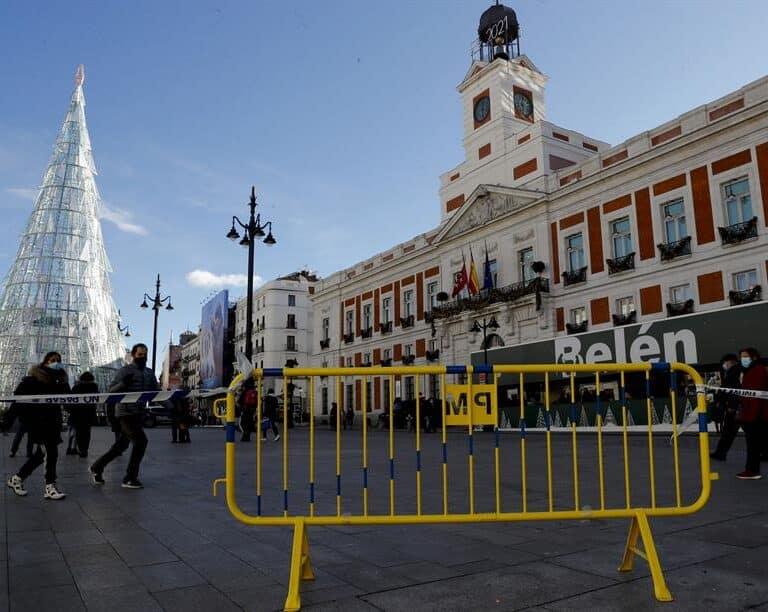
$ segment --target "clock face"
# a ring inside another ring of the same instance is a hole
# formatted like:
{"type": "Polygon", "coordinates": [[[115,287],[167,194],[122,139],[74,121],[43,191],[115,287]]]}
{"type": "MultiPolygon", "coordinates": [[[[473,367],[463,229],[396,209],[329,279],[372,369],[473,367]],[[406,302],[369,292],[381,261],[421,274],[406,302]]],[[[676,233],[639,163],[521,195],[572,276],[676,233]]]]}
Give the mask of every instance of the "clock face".
{"type": "Polygon", "coordinates": [[[529,95],[521,92],[514,93],[514,107],[516,112],[520,115],[526,118],[532,118],[533,114],[533,104],[529,95]]]}
{"type": "Polygon", "coordinates": [[[477,123],[484,122],[488,118],[490,111],[490,100],[489,96],[485,96],[476,101],[474,108],[474,118],[477,123]]]}

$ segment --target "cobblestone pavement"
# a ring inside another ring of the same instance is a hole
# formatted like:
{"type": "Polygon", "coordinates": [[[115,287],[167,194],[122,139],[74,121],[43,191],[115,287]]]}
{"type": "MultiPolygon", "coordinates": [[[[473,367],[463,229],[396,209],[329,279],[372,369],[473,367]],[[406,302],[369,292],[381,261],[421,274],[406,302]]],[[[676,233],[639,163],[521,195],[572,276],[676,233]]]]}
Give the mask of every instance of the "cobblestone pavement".
{"type": "MultiPolygon", "coordinates": [[[[713,498],[703,511],[692,516],[651,521],[674,604],[657,604],[645,563],[639,558],[634,573],[617,573],[628,521],[598,521],[417,526],[350,526],[308,529],[316,580],[302,585],[302,602],[305,610],[698,610],[768,609],[768,480],[739,482],[733,475],[743,467],[744,443],[740,437],[727,464],[717,464],[722,479],[713,483],[713,498]]],[[[231,517],[222,498],[211,497],[211,480],[223,474],[224,434],[221,429],[194,429],[190,445],[170,444],[169,429],[149,429],[150,442],[142,471],[143,490],[125,490],[119,486],[126,458],[117,459],[105,472],[106,486],[98,488],[88,484],[86,459],[63,455],[59,461],[59,485],[69,496],[61,502],[42,500],[42,468],[27,481],[29,496],[19,499],[6,487],[0,501],[0,610],[210,611],[282,609],[287,590],[291,534],[289,529],[244,526],[231,517]]],[[[504,508],[519,504],[518,433],[501,435],[504,508]]],[[[570,436],[557,435],[554,446],[555,496],[558,507],[572,503],[570,436]]],[[[538,508],[547,501],[545,456],[540,453],[543,437],[529,436],[529,504],[538,508]]],[[[424,436],[424,504],[429,512],[441,499],[439,474],[439,445],[435,436],[424,436]]],[[[416,495],[406,472],[413,469],[413,434],[398,431],[398,460],[398,505],[409,510],[416,495]]],[[[478,458],[492,455],[492,434],[476,435],[478,509],[493,504],[492,464],[478,458]]],[[[620,436],[606,436],[606,486],[609,503],[623,498],[623,464],[610,453],[621,449],[620,436]]],[[[457,500],[466,496],[466,448],[459,434],[451,434],[451,491],[457,500]]],[[[388,478],[387,434],[372,431],[370,449],[371,488],[388,478]]],[[[238,443],[238,485],[244,508],[253,503],[252,443],[238,443]]],[[[600,504],[593,477],[596,472],[595,449],[580,454],[581,506],[600,504]]],[[[695,435],[681,441],[683,463],[682,493],[685,501],[697,485],[695,435]]],[[[264,446],[265,458],[273,466],[265,476],[266,487],[275,487],[272,499],[282,501],[280,444],[269,442],[264,446]]],[[[335,465],[334,437],[328,430],[318,430],[317,458],[318,474],[333,473],[335,465]]],[[[359,486],[360,477],[349,471],[360,464],[359,431],[344,436],[346,487],[359,486]]],[[[647,437],[633,435],[630,447],[639,453],[633,461],[633,494],[643,498],[646,487],[641,449],[647,449],[647,437]]],[[[295,486],[290,499],[298,508],[307,454],[302,450],[291,457],[295,486]]],[[[657,459],[658,487],[674,491],[673,474],[667,461],[657,459]]],[[[12,474],[24,460],[7,456],[11,438],[4,437],[1,462],[4,474],[12,474]]],[[[95,428],[90,460],[107,448],[111,433],[95,428]]],[[[291,429],[291,442],[306,443],[307,430],[291,429]]],[[[670,445],[666,436],[654,440],[660,454],[670,445]]],[[[322,504],[325,481],[318,477],[318,509],[322,504]]],[[[350,490],[350,509],[358,507],[350,490]]]]}

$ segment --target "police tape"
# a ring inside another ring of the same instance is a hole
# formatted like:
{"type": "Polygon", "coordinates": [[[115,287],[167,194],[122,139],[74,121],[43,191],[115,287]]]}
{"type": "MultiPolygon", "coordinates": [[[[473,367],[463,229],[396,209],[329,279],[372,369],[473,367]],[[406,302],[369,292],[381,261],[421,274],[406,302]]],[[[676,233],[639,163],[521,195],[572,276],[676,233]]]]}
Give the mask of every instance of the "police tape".
{"type": "Polygon", "coordinates": [[[734,395],[742,397],[747,397],[761,399],[768,399],[768,391],[745,389],[728,388],[711,385],[697,385],[696,389],[698,393],[705,393],[706,391],[721,392],[730,395],[734,395]]]}
{"type": "Polygon", "coordinates": [[[143,392],[121,393],[77,394],[37,395],[17,395],[0,397],[0,403],[4,402],[30,404],[83,405],[104,404],[143,403],[173,401],[185,398],[204,398],[227,393],[228,388],[224,387],[219,387],[214,389],[196,390],[151,391],[143,392]]]}

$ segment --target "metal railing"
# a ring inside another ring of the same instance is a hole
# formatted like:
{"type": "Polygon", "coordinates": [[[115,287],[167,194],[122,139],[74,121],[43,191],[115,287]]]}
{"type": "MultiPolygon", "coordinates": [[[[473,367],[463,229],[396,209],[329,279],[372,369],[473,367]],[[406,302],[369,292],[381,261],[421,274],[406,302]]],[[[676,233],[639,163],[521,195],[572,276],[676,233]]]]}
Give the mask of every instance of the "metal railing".
{"type": "MultiPolygon", "coordinates": [[[[300,610],[300,582],[313,579],[307,527],[317,525],[416,524],[607,519],[631,519],[620,571],[631,571],[635,555],[648,560],[657,600],[671,601],[650,529],[648,518],[692,514],[705,506],[716,474],[710,473],[706,405],[703,391],[698,392],[690,414],[698,425],[698,452],[681,457],[680,426],[684,413],[678,391],[686,386],[678,379],[688,376],[697,389],[703,389],[701,376],[688,365],[678,363],[602,364],[569,365],[418,366],[414,367],[255,369],[252,374],[260,397],[268,379],[282,378],[284,390],[292,378],[308,379],[309,414],[316,414],[316,380],[334,379],[337,400],[357,384],[364,390],[373,379],[388,380],[393,390],[396,376],[413,376],[415,396],[412,419],[415,432],[395,432],[396,412],[393,392],[388,394],[385,431],[376,432],[368,421],[380,399],[361,392],[359,450],[347,454],[351,442],[341,440],[341,410],[336,412],[335,435],[320,437],[312,418],[306,433],[288,429],[287,412],[282,418],[281,456],[264,457],[264,445],[256,435],[255,498],[237,499],[235,394],[243,378],[238,374],[228,392],[225,410],[216,413],[226,421],[225,476],[214,481],[214,492],[224,483],[228,508],[236,519],[248,525],[293,526],[294,532],[286,610],[300,610]],[[439,401],[440,435],[427,439],[422,430],[427,406],[419,397],[421,377],[438,376],[443,396],[439,401]],[[501,435],[499,426],[500,379],[518,386],[520,432],[501,435]],[[654,442],[654,389],[668,388],[668,409],[671,414],[671,444],[654,442]],[[530,435],[523,390],[528,383],[543,388],[544,407],[537,437],[530,435]],[[630,445],[627,383],[631,381],[634,401],[644,394],[647,425],[641,426],[641,445],[634,436],[630,445]],[[577,389],[588,383],[595,395],[594,428],[580,428],[577,389]],[[618,389],[621,418],[612,426],[616,434],[606,443],[607,402],[601,402],[603,387],[618,389]],[[566,402],[567,424],[562,427],[558,408],[549,396],[559,388],[566,402]],[[424,478],[435,478],[441,493],[436,497],[424,494],[424,478]],[[386,453],[387,470],[371,461],[371,446],[386,453]],[[410,443],[415,463],[405,462],[394,452],[410,443]],[[457,425],[467,441],[459,445],[448,429],[457,425]],[[333,452],[336,462],[316,461],[317,452],[333,452]],[[475,425],[492,425],[493,433],[475,435],[475,425]],[[395,496],[402,486],[415,488],[415,496],[395,496]],[[560,456],[555,464],[554,445],[565,452],[567,467],[560,456]],[[513,482],[509,471],[502,480],[502,470],[516,470],[515,487],[501,482],[513,482]],[[475,375],[483,375],[491,384],[474,384],[475,375]],[[448,376],[468,381],[463,384],[448,385],[448,376]],[[298,503],[292,492],[299,487],[303,501],[298,503]],[[658,471],[671,465],[671,477],[658,471]],[[406,465],[416,466],[409,475],[406,465]]],[[[262,408],[259,400],[255,422],[262,422],[262,408]]]]}

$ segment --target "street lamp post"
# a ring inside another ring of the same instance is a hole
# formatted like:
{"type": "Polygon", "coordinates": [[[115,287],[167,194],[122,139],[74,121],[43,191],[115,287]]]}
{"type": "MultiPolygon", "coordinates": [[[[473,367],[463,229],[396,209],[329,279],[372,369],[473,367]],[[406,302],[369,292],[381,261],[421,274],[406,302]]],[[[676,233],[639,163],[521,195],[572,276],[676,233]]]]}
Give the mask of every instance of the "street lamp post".
{"type": "Polygon", "coordinates": [[[252,344],[252,335],[253,323],[252,318],[253,302],[254,247],[256,238],[261,238],[265,236],[265,229],[270,229],[263,241],[268,246],[274,245],[276,241],[272,234],[272,221],[261,222],[260,214],[255,214],[256,202],[255,186],[253,185],[249,203],[250,215],[248,222],[244,223],[236,216],[232,216],[232,226],[226,237],[234,241],[240,239],[239,244],[248,248],[248,271],[246,305],[246,330],[245,355],[251,362],[253,349],[252,344]],[[236,222],[243,231],[242,239],[235,226],[236,222]]]}
{"type": "Polygon", "coordinates": [[[131,335],[129,329],[129,325],[127,324],[124,326],[122,325],[120,320],[121,314],[120,310],[118,310],[118,320],[117,324],[118,328],[120,334],[124,334],[125,337],[130,337],[131,335]]]}
{"type": "Polygon", "coordinates": [[[469,332],[476,333],[482,331],[483,335],[484,363],[486,365],[488,364],[487,351],[487,330],[496,331],[500,326],[496,321],[494,316],[491,316],[489,320],[484,317],[481,324],[478,320],[475,320],[469,332]]]}
{"type": "Polygon", "coordinates": [[[171,295],[161,297],[160,290],[160,276],[158,272],[156,283],[156,290],[154,298],[145,292],[143,301],[140,305],[140,308],[145,309],[150,308],[146,300],[152,300],[152,305],[151,307],[154,312],[153,345],[152,343],[152,369],[154,372],[156,364],[157,330],[159,311],[163,304],[167,302],[166,310],[170,311],[174,309],[171,303],[171,295]]]}

